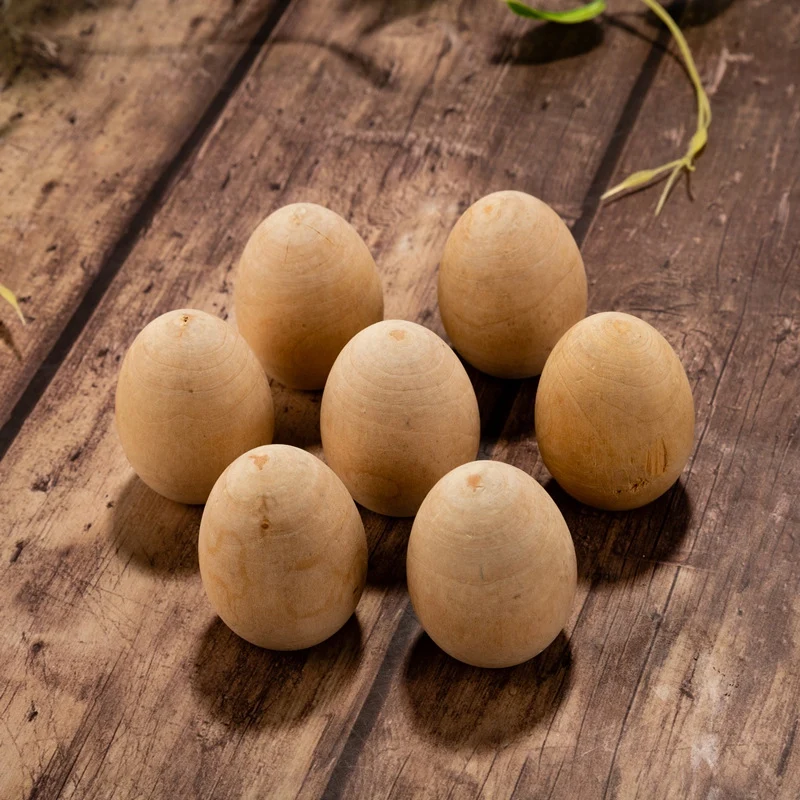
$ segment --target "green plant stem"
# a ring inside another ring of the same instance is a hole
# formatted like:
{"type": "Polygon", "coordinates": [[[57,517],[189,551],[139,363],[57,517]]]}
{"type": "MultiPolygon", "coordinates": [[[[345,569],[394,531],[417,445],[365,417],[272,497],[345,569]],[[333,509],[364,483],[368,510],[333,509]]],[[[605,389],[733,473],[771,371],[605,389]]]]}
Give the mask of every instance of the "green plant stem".
{"type": "MultiPolygon", "coordinates": [[[[604,193],[601,199],[606,200],[626,191],[639,188],[668,175],[667,182],[656,208],[655,215],[659,215],[674,185],[684,170],[689,174],[695,170],[695,160],[708,142],[708,132],[712,118],[709,99],[704,89],[689,46],[678,25],[657,0],[641,0],[666,26],[677,43],[684,64],[695,91],[697,100],[697,127],[684,156],[655,168],[637,171],[604,193]]],[[[515,13],[524,17],[563,23],[585,22],[597,16],[605,10],[605,2],[601,0],[567,11],[552,12],[536,9],[515,0],[502,0],[515,13]]]]}
{"type": "Polygon", "coordinates": [[[677,160],[650,170],[642,170],[632,174],[622,182],[604,193],[601,199],[605,200],[627,190],[643,186],[659,178],[666,172],[670,172],[666,185],[658,203],[655,214],[659,215],[673,186],[684,169],[688,174],[695,170],[694,161],[706,145],[712,117],[709,99],[704,89],[689,46],[679,27],[665,9],[655,0],[641,0],[646,6],[665,24],[676,41],[697,97],[697,127],[684,156],[677,160]]]}

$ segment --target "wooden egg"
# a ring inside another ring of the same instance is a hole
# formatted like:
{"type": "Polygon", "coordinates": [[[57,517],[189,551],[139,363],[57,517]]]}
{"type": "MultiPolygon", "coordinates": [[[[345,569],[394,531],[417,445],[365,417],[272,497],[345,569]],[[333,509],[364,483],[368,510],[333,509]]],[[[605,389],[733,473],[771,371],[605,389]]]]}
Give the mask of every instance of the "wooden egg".
{"type": "Polygon", "coordinates": [[[576,556],[571,536],[561,513],[546,491],[529,475],[504,462],[478,461],[457,467],[438,482],[425,499],[415,519],[409,541],[407,560],[408,586],[415,612],[428,635],[448,654],[461,661],[480,667],[506,667],[521,663],[540,653],[554,640],[568,619],[576,590],[577,577],[576,556]]]}
{"type": "Polygon", "coordinates": [[[587,304],[587,281],[580,252],[567,226],[549,206],[532,196],[516,191],[502,191],[488,195],[474,203],[460,218],[448,237],[440,266],[438,282],[438,302],[444,326],[455,348],[470,364],[491,375],[503,378],[523,378],[538,375],[557,341],[570,326],[585,316],[587,304]]]}
{"type": "Polygon", "coordinates": [[[183,503],[203,503],[220,474],[234,458],[253,447],[272,441],[274,420],[272,395],[266,377],[257,360],[245,341],[232,326],[202,311],[182,309],[169,312],[150,322],[137,336],[123,360],[116,393],[116,424],[123,449],[134,470],[147,485],[163,496],[183,503]]]}
{"type": "Polygon", "coordinates": [[[683,366],[669,343],[651,326],[637,317],[615,311],[590,316],[571,328],[559,342],[547,362],[539,383],[535,408],[535,430],[544,463],[561,486],[577,500],[599,508],[615,510],[636,508],[652,501],[669,489],[680,475],[692,450],[695,418],[692,392],[683,366]]]}
{"type": "Polygon", "coordinates": [[[479,445],[480,423],[476,397],[468,376],[454,352],[432,331],[408,321],[391,320],[378,323],[358,333],[339,354],[328,379],[321,404],[321,438],[326,459],[357,501],[370,510],[393,516],[412,516],[434,483],[452,468],[475,458],[479,445]]]}
{"type": "Polygon", "coordinates": [[[202,517],[199,536],[199,563],[203,585],[214,610],[235,633],[255,645],[276,650],[296,650],[316,645],[338,631],[353,613],[363,591],[367,570],[367,541],[358,509],[340,479],[321,461],[306,451],[286,445],[272,445],[255,448],[235,460],[221,475],[210,495],[202,517]]]}
{"type": "Polygon", "coordinates": [[[333,363],[342,348],[358,331],[383,318],[382,288],[376,265],[365,243],[352,226],[332,210],[310,203],[299,203],[283,207],[269,216],[255,229],[246,246],[239,265],[235,289],[235,311],[239,329],[256,354],[267,374],[290,387],[300,389],[321,389],[333,363]]]}

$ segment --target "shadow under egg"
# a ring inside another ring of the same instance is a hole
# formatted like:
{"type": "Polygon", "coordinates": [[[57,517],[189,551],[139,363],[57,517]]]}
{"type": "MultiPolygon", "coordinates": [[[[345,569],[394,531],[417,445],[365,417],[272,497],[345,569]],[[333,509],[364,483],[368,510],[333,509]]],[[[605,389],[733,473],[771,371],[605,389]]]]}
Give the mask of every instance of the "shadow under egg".
{"type": "Polygon", "coordinates": [[[572,653],[568,639],[563,632],[538,656],[515,667],[492,669],[473,667],[458,661],[445,653],[422,631],[412,647],[403,674],[403,686],[408,698],[414,728],[447,747],[499,747],[509,744],[530,732],[536,725],[553,716],[571,683],[572,653]]]}
{"type": "Polygon", "coordinates": [[[327,706],[341,696],[358,669],[362,650],[362,633],[358,618],[354,613],[341,629],[319,645],[296,651],[275,651],[263,649],[249,643],[235,634],[217,616],[205,629],[195,651],[191,680],[192,689],[212,716],[227,725],[242,730],[252,728],[285,728],[327,706]]]}
{"type": "Polygon", "coordinates": [[[118,556],[133,563],[141,570],[171,575],[199,571],[197,541],[203,506],[192,506],[174,502],[156,493],[140,480],[135,474],[131,474],[118,495],[113,500],[112,517],[108,535],[118,556]]]}

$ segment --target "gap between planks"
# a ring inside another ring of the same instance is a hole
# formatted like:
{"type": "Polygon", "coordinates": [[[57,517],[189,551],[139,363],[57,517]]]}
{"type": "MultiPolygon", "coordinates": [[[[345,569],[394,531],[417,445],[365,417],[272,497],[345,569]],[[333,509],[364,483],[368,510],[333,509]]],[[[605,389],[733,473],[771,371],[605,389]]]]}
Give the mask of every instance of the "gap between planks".
{"type": "MultiPolygon", "coordinates": [[[[373,727],[388,694],[387,687],[399,666],[401,657],[419,628],[408,599],[402,609],[399,622],[359,712],[335,764],[323,795],[324,800],[338,800],[345,797],[350,774],[373,727]]],[[[583,202],[581,214],[572,226],[572,232],[579,249],[584,243],[600,208],[600,197],[610,184],[662,61],[668,51],[669,33],[661,29],[656,38],[622,109],[616,129],[600,161],[583,202]]],[[[511,382],[503,388],[495,408],[491,425],[482,439],[480,457],[490,459],[520,392],[519,386],[511,382]]],[[[673,3],[670,8],[673,12],[677,4],[673,3]]]]}
{"type": "Polygon", "coordinates": [[[295,0],[279,0],[271,10],[228,76],[210,102],[199,120],[148,192],[106,260],[44,360],[39,366],[11,412],[8,420],[0,430],[0,459],[1,461],[49,386],[142,234],[149,228],[171,186],[213,130],[233,94],[242,83],[295,0]]]}
{"type": "MultiPolygon", "coordinates": [[[[0,433],[0,460],[4,456],[57,373],[141,235],[151,224],[172,184],[204,142],[224,110],[232,93],[238,88],[292,5],[292,0],[282,0],[272,10],[184,143],[150,190],[44,361],[37,370],[0,433]]],[[[580,247],[588,236],[599,209],[600,196],[614,174],[662,60],[667,52],[664,46],[669,36],[661,30],[641,69],[619,117],[617,129],[601,159],[583,202],[581,214],[573,226],[573,233],[580,247]]],[[[366,694],[364,702],[348,735],[324,792],[326,798],[342,797],[351,770],[383,704],[387,686],[397,668],[408,644],[419,628],[406,602],[383,660],[366,694]]],[[[503,388],[493,411],[497,422],[483,448],[482,457],[491,457],[519,393],[519,388],[513,384],[503,388]]]]}

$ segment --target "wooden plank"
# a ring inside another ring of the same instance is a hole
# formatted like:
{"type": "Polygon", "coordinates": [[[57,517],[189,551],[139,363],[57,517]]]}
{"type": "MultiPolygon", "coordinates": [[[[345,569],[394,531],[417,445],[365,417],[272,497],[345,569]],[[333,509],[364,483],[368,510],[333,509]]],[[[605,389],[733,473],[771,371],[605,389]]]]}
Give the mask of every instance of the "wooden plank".
{"type": "MultiPolygon", "coordinates": [[[[1,594],[9,610],[0,653],[0,674],[7,676],[0,698],[4,793],[92,797],[154,795],[234,796],[240,793],[319,796],[354,722],[380,709],[363,705],[382,662],[389,676],[399,654],[389,646],[394,631],[408,626],[401,564],[393,555],[409,525],[367,516],[372,552],[370,583],[353,622],[333,642],[307,653],[283,656],[252,649],[223,629],[204,600],[193,551],[200,510],[173,505],[144,489],[126,465],[112,426],[112,400],[119,360],[138,329],[162,310],[185,303],[227,315],[232,269],[250,231],[263,215],[278,205],[302,198],[326,203],[350,218],[376,253],[387,290],[387,314],[434,323],[434,269],[448,230],[467,203],[491,189],[512,185],[539,193],[570,219],[578,217],[631,90],[651,45],[616,28],[570,30],[551,57],[585,51],[585,36],[602,47],[550,64],[515,63],[517,48],[535,48],[542,34],[533,34],[499,5],[359,3],[344,7],[333,1],[295,4],[210,135],[171,190],[149,230],[141,237],[61,369],[0,465],[0,500],[5,510],[1,594]]],[[[279,439],[318,449],[318,394],[289,393],[275,386],[279,439]]],[[[503,398],[502,383],[483,381],[479,387],[485,412],[503,398]]]]}
{"type": "Polygon", "coordinates": [[[17,292],[29,324],[23,329],[3,307],[0,333],[0,427],[8,420],[12,408],[45,359],[48,363],[39,382],[47,380],[63,351],[51,352],[73,313],[81,312],[77,333],[124,257],[132,239],[152,215],[166,186],[216,113],[214,99],[236,75],[236,63],[251,60],[285,2],[258,0],[209,4],[198,0],[176,4],[147,0],[130,3],[50,3],[16,0],[9,3],[9,17],[60,45],[69,69],[29,66],[21,70],[5,38],[0,45],[0,174],[4,199],[0,228],[0,281],[17,292]],[[99,275],[100,280],[87,307],[79,304],[99,275]],[[248,43],[255,39],[255,49],[248,60],[248,43]]]}
{"type": "MultiPolygon", "coordinates": [[[[533,442],[524,438],[533,425],[534,382],[523,383],[494,455],[526,469],[545,483],[565,513],[578,547],[581,587],[567,634],[531,664],[490,674],[461,665],[441,654],[412,620],[390,645],[398,653],[392,674],[382,678],[379,701],[383,706],[347,753],[352,758],[331,783],[329,797],[359,797],[373,786],[392,787],[381,796],[425,798],[635,798],[799,797],[800,761],[795,747],[800,697],[798,603],[798,442],[800,371],[800,183],[800,97],[796,90],[800,12],[777,3],[742,3],[688,35],[701,69],[715,88],[713,142],[697,168],[694,204],[679,189],[658,220],[651,216],[657,189],[605,208],[589,231],[583,250],[591,281],[590,304],[594,310],[617,309],[635,312],[659,327],[675,346],[689,372],[698,411],[697,444],[680,486],[647,508],[621,515],[595,511],[571,501],[550,479],[533,442]]],[[[691,94],[675,91],[684,78],[675,62],[665,59],[632,134],[615,182],[634,169],[667,161],[691,133],[675,124],[691,115],[691,94]]]]}

